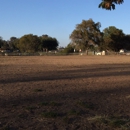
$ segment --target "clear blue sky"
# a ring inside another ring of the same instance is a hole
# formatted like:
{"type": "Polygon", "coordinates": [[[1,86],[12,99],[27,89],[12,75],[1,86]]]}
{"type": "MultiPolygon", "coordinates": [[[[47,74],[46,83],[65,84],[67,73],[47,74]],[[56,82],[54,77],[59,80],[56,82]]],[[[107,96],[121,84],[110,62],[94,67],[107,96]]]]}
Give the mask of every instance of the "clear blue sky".
{"type": "Polygon", "coordinates": [[[122,29],[125,34],[130,34],[130,17],[129,19],[130,13],[130,0],[125,0],[125,2],[121,5],[116,6],[116,10],[112,11],[108,11],[101,9],[98,8],[98,4],[102,1],[100,0],[0,0],[0,35],[4,40],[8,40],[11,38],[10,37],[14,36],[18,38],[26,34],[32,34],[40,36],[44,34],[46,34],[52,37],[55,37],[59,42],[59,46],[67,46],[70,41],[69,37],[71,33],[75,28],[76,24],[78,24],[82,22],[82,20],[87,20],[91,18],[95,22],[100,22],[102,27],[100,28],[101,32],[104,28],[111,26],[114,26],[120,29],[122,29]]]}

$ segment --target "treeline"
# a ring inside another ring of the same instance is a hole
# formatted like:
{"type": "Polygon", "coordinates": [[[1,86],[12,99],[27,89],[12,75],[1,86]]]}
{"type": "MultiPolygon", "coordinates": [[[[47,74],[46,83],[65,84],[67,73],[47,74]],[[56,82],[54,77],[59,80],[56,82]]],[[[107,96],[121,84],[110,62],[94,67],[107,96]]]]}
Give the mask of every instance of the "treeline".
{"type": "Polygon", "coordinates": [[[43,35],[39,37],[36,35],[30,34],[26,34],[28,35],[25,35],[20,38],[15,37],[11,37],[10,40],[7,41],[2,39],[2,37],[0,37],[0,49],[3,50],[9,50],[14,51],[19,50],[21,52],[36,52],[41,51],[56,50],[59,44],[56,38],[53,38],[47,35],[43,35]]]}
{"type": "Polygon", "coordinates": [[[83,20],[80,24],[77,24],[75,29],[72,32],[70,36],[71,41],[72,42],[68,44],[66,48],[65,47],[66,52],[73,52],[74,50],[77,51],[80,49],[83,51],[89,50],[94,51],[100,51],[105,50],[114,51],[118,52],[121,48],[122,49],[130,50],[130,35],[124,34],[122,30],[117,28],[114,26],[110,26],[102,31],[100,31],[101,23],[99,22],[96,23],[91,19],[87,20],[83,20]]]}
{"type": "MultiPolygon", "coordinates": [[[[79,50],[86,51],[86,50],[95,51],[103,51],[101,50],[109,51],[113,51],[117,52],[121,49],[130,50],[130,35],[126,34],[124,34],[122,30],[117,28],[114,26],[110,26],[106,28],[102,31],[100,31],[101,25],[100,21],[96,23],[91,19],[87,20],[82,20],[82,22],[81,23],[76,25],[76,27],[72,32],[70,36],[71,41],[65,48],[62,52],[68,53],[75,52],[79,52],[79,50]]],[[[1,38],[0,39],[0,49],[7,50],[9,50],[8,49],[13,51],[18,50],[21,52],[34,52],[43,51],[56,50],[59,45],[59,44],[56,38],[53,38],[47,35],[43,35],[38,37],[37,35],[29,34],[21,37],[22,38],[11,37],[10,40],[6,41],[1,38]]]]}

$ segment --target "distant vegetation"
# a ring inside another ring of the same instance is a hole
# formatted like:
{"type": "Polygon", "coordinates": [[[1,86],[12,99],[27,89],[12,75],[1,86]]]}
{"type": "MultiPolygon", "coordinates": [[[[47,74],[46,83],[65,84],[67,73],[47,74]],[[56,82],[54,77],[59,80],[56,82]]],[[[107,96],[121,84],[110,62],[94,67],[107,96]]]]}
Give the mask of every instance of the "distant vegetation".
{"type": "Polygon", "coordinates": [[[124,34],[122,30],[117,28],[114,26],[110,26],[104,29],[103,32],[100,31],[101,23],[99,22],[96,23],[91,19],[87,20],[83,20],[80,24],[77,24],[75,29],[72,32],[70,36],[71,42],[67,47],[67,51],[72,50],[73,47],[75,50],[75,51],[79,49],[79,48],[84,51],[87,50],[91,50],[96,51],[101,50],[99,51],[105,50],[114,51],[118,52],[121,48],[122,49],[130,50],[130,35],[128,35],[124,34]]]}
{"type": "MultiPolygon", "coordinates": [[[[82,23],[78,24],[77,25],[75,30],[70,34],[71,43],[68,44],[64,51],[66,53],[70,52],[74,52],[82,48],[82,50],[88,50],[86,49],[95,50],[108,50],[119,51],[119,49],[126,49],[130,50],[130,35],[128,35],[124,34],[122,30],[112,26],[105,28],[102,33],[100,30],[101,25],[100,22],[96,23],[91,19],[87,20],[83,20],[82,23]]],[[[0,38],[0,50],[8,50],[15,51],[17,50],[21,52],[36,52],[41,51],[56,50],[59,44],[56,38],[53,38],[47,35],[43,35],[39,37],[36,35],[30,34],[26,34],[28,35],[25,35],[20,38],[18,38],[14,36],[10,38],[11,39],[7,41],[2,39],[1,35],[0,38]]],[[[100,4],[99,3],[99,8],[102,8],[108,10],[115,9],[115,5],[120,4],[121,4],[125,1],[123,0],[102,0],[100,4]]]]}
{"type": "Polygon", "coordinates": [[[36,52],[41,51],[56,50],[59,44],[56,38],[53,38],[47,35],[43,35],[39,37],[37,35],[29,34],[27,35],[25,35],[20,38],[15,37],[11,37],[10,40],[6,41],[1,38],[3,37],[0,37],[0,48],[3,50],[10,50],[14,51],[19,50],[21,52],[36,52]]]}
{"type": "MultiPolygon", "coordinates": [[[[82,20],[82,22],[81,23],[76,25],[76,27],[72,32],[70,35],[71,42],[64,48],[61,49],[60,52],[67,53],[71,53],[83,51],[110,51],[119,52],[120,49],[129,50],[130,50],[130,34],[124,34],[123,30],[119,29],[114,26],[110,26],[106,28],[102,31],[100,31],[101,23],[99,22],[96,23],[91,19],[87,20],[82,20]]],[[[34,52],[41,52],[56,51],[59,45],[59,44],[58,40],[47,35],[43,35],[38,37],[37,35],[29,34],[28,34],[19,38],[15,37],[11,37],[10,40],[3,40],[1,36],[0,39],[0,50],[9,50],[13,52],[17,51],[21,52],[25,52],[29,53],[34,52]]]]}

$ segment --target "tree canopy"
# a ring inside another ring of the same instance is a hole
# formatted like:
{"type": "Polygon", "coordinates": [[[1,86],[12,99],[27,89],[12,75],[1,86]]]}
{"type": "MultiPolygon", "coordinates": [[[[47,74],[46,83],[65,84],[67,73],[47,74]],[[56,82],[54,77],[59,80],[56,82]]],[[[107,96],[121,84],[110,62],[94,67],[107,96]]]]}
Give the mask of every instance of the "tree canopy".
{"type": "Polygon", "coordinates": [[[104,42],[103,40],[104,49],[113,50],[114,51],[118,51],[123,48],[125,47],[124,44],[124,37],[125,35],[122,30],[117,28],[113,26],[109,26],[109,27],[104,29],[103,32],[103,38],[104,42]]]}
{"type": "Polygon", "coordinates": [[[18,48],[19,39],[16,37],[10,37],[10,40],[8,42],[11,50],[17,50],[18,48]]]}
{"type": "Polygon", "coordinates": [[[38,36],[31,34],[26,35],[22,36],[19,40],[18,47],[21,52],[33,52],[38,51],[38,47],[40,43],[40,41],[38,37],[38,36]]]}
{"type": "Polygon", "coordinates": [[[1,38],[3,37],[0,37],[0,49],[8,50],[7,49],[14,51],[19,50],[21,52],[36,52],[45,50],[47,51],[52,50],[56,50],[59,44],[56,38],[53,38],[47,35],[43,35],[39,37],[36,35],[31,34],[27,34],[19,38],[15,37],[14,36],[9,39],[11,40],[6,41],[1,38]]]}
{"type": "Polygon", "coordinates": [[[84,50],[85,49],[89,49],[91,45],[92,46],[99,45],[100,42],[102,38],[102,32],[101,34],[100,29],[101,25],[100,22],[95,23],[92,19],[88,19],[90,20],[84,20],[79,24],[76,25],[76,29],[71,33],[70,38],[73,44],[76,44],[76,46],[80,46],[80,48],[84,50]]]}
{"type": "Polygon", "coordinates": [[[0,37],[0,47],[1,49],[5,49],[8,50],[9,48],[9,43],[8,45],[7,41],[3,40],[1,36],[0,37]]]}
{"type": "Polygon", "coordinates": [[[101,50],[105,50],[114,51],[118,52],[121,48],[122,49],[130,50],[130,35],[128,35],[124,34],[122,30],[117,28],[114,26],[110,26],[106,28],[101,32],[100,29],[101,25],[100,22],[95,23],[92,19],[88,19],[90,20],[84,20],[79,24],[77,24],[75,29],[73,31],[70,36],[71,41],[71,45],[70,43],[68,47],[67,45],[67,50],[73,48],[77,50],[81,49],[84,50],[96,50],[94,51],[101,50]]]}
{"type": "Polygon", "coordinates": [[[114,9],[113,10],[115,9],[115,5],[117,4],[121,4],[125,1],[123,0],[101,0],[103,1],[99,4],[99,8],[102,8],[108,10],[114,9]]]}
{"type": "Polygon", "coordinates": [[[0,49],[3,45],[2,36],[1,38],[0,36],[0,49]]]}
{"type": "Polygon", "coordinates": [[[40,47],[41,49],[52,50],[56,50],[58,45],[59,45],[59,44],[56,38],[53,38],[47,35],[43,35],[40,37],[41,43],[40,47]]]}

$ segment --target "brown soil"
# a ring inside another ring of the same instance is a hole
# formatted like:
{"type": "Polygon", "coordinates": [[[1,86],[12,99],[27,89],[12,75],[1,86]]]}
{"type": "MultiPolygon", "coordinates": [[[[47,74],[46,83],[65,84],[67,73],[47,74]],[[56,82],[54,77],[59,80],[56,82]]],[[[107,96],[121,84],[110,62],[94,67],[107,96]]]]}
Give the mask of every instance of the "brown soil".
{"type": "Polygon", "coordinates": [[[130,130],[130,56],[31,56],[23,57],[25,56],[17,57],[6,56],[4,57],[0,57],[0,130],[125,130],[130,130]]]}

